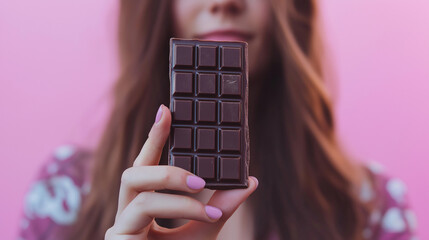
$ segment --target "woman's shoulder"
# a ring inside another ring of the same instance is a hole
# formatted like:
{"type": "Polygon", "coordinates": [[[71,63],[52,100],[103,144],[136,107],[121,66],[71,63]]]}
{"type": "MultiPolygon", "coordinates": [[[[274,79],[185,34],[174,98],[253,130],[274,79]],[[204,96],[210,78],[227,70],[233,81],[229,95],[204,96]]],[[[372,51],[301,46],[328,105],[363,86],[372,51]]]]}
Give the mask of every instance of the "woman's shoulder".
{"type": "Polygon", "coordinates": [[[53,230],[57,230],[70,225],[75,221],[83,199],[90,189],[89,178],[89,174],[93,155],[92,151],[76,145],[62,145],[55,149],[44,164],[40,169],[35,179],[31,184],[24,200],[24,207],[19,232],[19,236],[23,239],[51,239],[53,230]]]}
{"type": "Polygon", "coordinates": [[[388,174],[383,166],[376,162],[371,162],[365,165],[367,176],[362,185],[360,195],[361,202],[372,203],[373,209],[368,220],[368,225],[364,232],[364,236],[368,239],[413,239],[417,224],[416,218],[414,213],[410,206],[408,196],[408,192],[406,184],[400,178],[394,177],[388,174]]]}

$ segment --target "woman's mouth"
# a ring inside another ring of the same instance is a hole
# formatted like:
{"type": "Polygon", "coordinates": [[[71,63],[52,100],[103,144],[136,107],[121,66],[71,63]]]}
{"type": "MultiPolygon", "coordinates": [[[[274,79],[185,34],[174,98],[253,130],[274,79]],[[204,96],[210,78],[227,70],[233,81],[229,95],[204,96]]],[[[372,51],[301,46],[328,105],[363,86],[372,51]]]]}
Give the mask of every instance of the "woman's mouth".
{"type": "Polygon", "coordinates": [[[252,34],[246,33],[241,31],[233,30],[216,30],[214,31],[209,32],[202,34],[196,35],[196,38],[203,40],[222,41],[241,41],[246,42],[250,41],[253,37],[252,34]]]}

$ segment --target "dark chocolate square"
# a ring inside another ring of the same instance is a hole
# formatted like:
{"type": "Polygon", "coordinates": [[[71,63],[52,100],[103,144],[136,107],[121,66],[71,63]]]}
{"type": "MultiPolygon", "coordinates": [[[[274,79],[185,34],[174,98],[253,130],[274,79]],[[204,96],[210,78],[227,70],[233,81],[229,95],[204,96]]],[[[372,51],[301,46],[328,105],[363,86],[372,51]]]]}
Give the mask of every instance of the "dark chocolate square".
{"type": "Polygon", "coordinates": [[[197,104],[197,121],[198,123],[203,122],[208,122],[212,123],[216,122],[216,102],[214,101],[198,101],[197,104]]]}
{"type": "Polygon", "coordinates": [[[173,76],[173,81],[172,85],[173,89],[173,94],[175,95],[182,94],[192,94],[193,90],[193,73],[183,72],[175,72],[173,76]]]}
{"type": "Polygon", "coordinates": [[[172,146],[174,150],[189,150],[189,152],[192,148],[192,128],[176,127],[173,131],[173,146],[172,146]]]}
{"type": "Polygon", "coordinates": [[[193,108],[192,107],[193,103],[192,100],[182,100],[174,99],[173,102],[173,120],[176,121],[181,121],[188,122],[192,121],[193,112],[193,108]]]}
{"type": "Polygon", "coordinates": [[[193,67],[194,51],[194,47],[189,45],[176,45],[175,48],[175,55],[174,53],[175,59],[175,67],[187,67],[189,68],[193,67]]]}
{"type": "Polygon", "coordinates": [[[223,152],[230,152],[228,151],[240,152],[241,147],[241,142],[240,129],[221,129],[220,132],[220,138],[219,142],[220,146],[220,151],[223,152]]]}
{"type": "Polygon", "coordinates": [[[224,101],[226,102],[221,102],[221,108],[220,106],[221,112],[221,116],[220,121],[221,119],[221,124],[226,123],[240,123],[241,121],[241,103],[239,102],[234,102],[224,101]]]}
{"type": "Polygon", "coordinates": [[[216,160],[215,162],[215,157],[209,156],[197,156],[196,160],[197,170],[196,172],[198,176],[199,176],[205,179],[213,179],[216,177],[215,168],[216,160]]]}
{"type": "Polygon", "coordinates": [[[241,170],[240,167],[240,161],[241,161],[240,157],[220,157],[220,179],[223,180],[239,180],[240,178],[240,174],[241,170]]]}
{"type": "Polygon", "coordinates": [[[215,95],[216,93],[216,74],[212,73],[200,73],[198,76],[198,94],[201,95],[215,95]]]}
{"type": "Polygon", "coordinates": [[[186,156],[176,155],[172,155],[172,163],[173,165],[184,169],[185,170],[192,172],[192,156],[186,156]]]}
{"type": "Polygon", "coordinates": [[[202,150],[208,150],[215,151],[216,149],[216,130],[214,129],[198,128],[197,131],[197,151],[202,150]]]}
{"type": "Polygon", "coordinates": [[[242,60],[241,62],[242,57],[241,48],[237,47],[222,47],[222,54],[221,67],[224,68],[241,68],[242,66],[242,60]]]}
{"type": "Polygon", "coordinates": [[[216,68],[217,58],[217,47],[215,46],[211,46],[203,45],[198,47],[198,67],[205,68],[216,68]]]}
{"type": "Polygon", "coordinates": [[[222,96],[227,95],[235,95],[240,96],[241,94],[241,75],[233,74],[222,74],[221,79],[221,94],[222,96]]]}

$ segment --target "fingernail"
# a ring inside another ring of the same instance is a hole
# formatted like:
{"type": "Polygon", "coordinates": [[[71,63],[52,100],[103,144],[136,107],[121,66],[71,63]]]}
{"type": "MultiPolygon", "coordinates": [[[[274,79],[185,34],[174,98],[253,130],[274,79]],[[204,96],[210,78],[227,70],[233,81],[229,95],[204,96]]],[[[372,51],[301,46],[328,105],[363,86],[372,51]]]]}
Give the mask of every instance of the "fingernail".
{"type": "Polygon", "coordinates": [[[162,116],[162,105],[161,105],[158,110],[156,116],[155,123],[158,123],[160,120],[162,116]]]}
{"type": "Polygon", "coordinates": [[[215,220],[219,219],[222,215],[222,211],[219,209],[215,207],[210,206],[206,205],[208,206],[205,206],[205,210],[207,214],[210,218],[215,220]]]}
{"type": "Polygon", "coordinates": [[[251,175],[252,180],[253,178],[256,183],[256,187],[258,187],[259,183],[259,181],[256,177],[252,176],[251,175]]]}
{"type": "Polygon", "coordinates": [[[201,189],[205,186],[206,182],[201,178],[196,176],[190,175],[187,178],[186,182],[188,187],[195,190],[201,189]]]}

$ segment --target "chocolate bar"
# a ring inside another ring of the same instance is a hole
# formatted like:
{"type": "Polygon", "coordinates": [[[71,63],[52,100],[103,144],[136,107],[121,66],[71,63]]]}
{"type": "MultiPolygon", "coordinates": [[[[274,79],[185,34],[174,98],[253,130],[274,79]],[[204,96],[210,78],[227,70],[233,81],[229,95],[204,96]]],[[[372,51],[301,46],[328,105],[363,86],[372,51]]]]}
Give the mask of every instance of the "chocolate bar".
{"type": "Polygon", "coordinates": [[[223,189],[246,188],[248,175],[250,151],[249,145],[248,114],[248,81],[247,58],[247,42],[225,42],[178,39],[172,38],[170,42],[170,109],[172,113],[172,122],[169,143],[169,165],[180,167],[197,175],[206,181],[206,188],[215,189],[223,189]]]}

